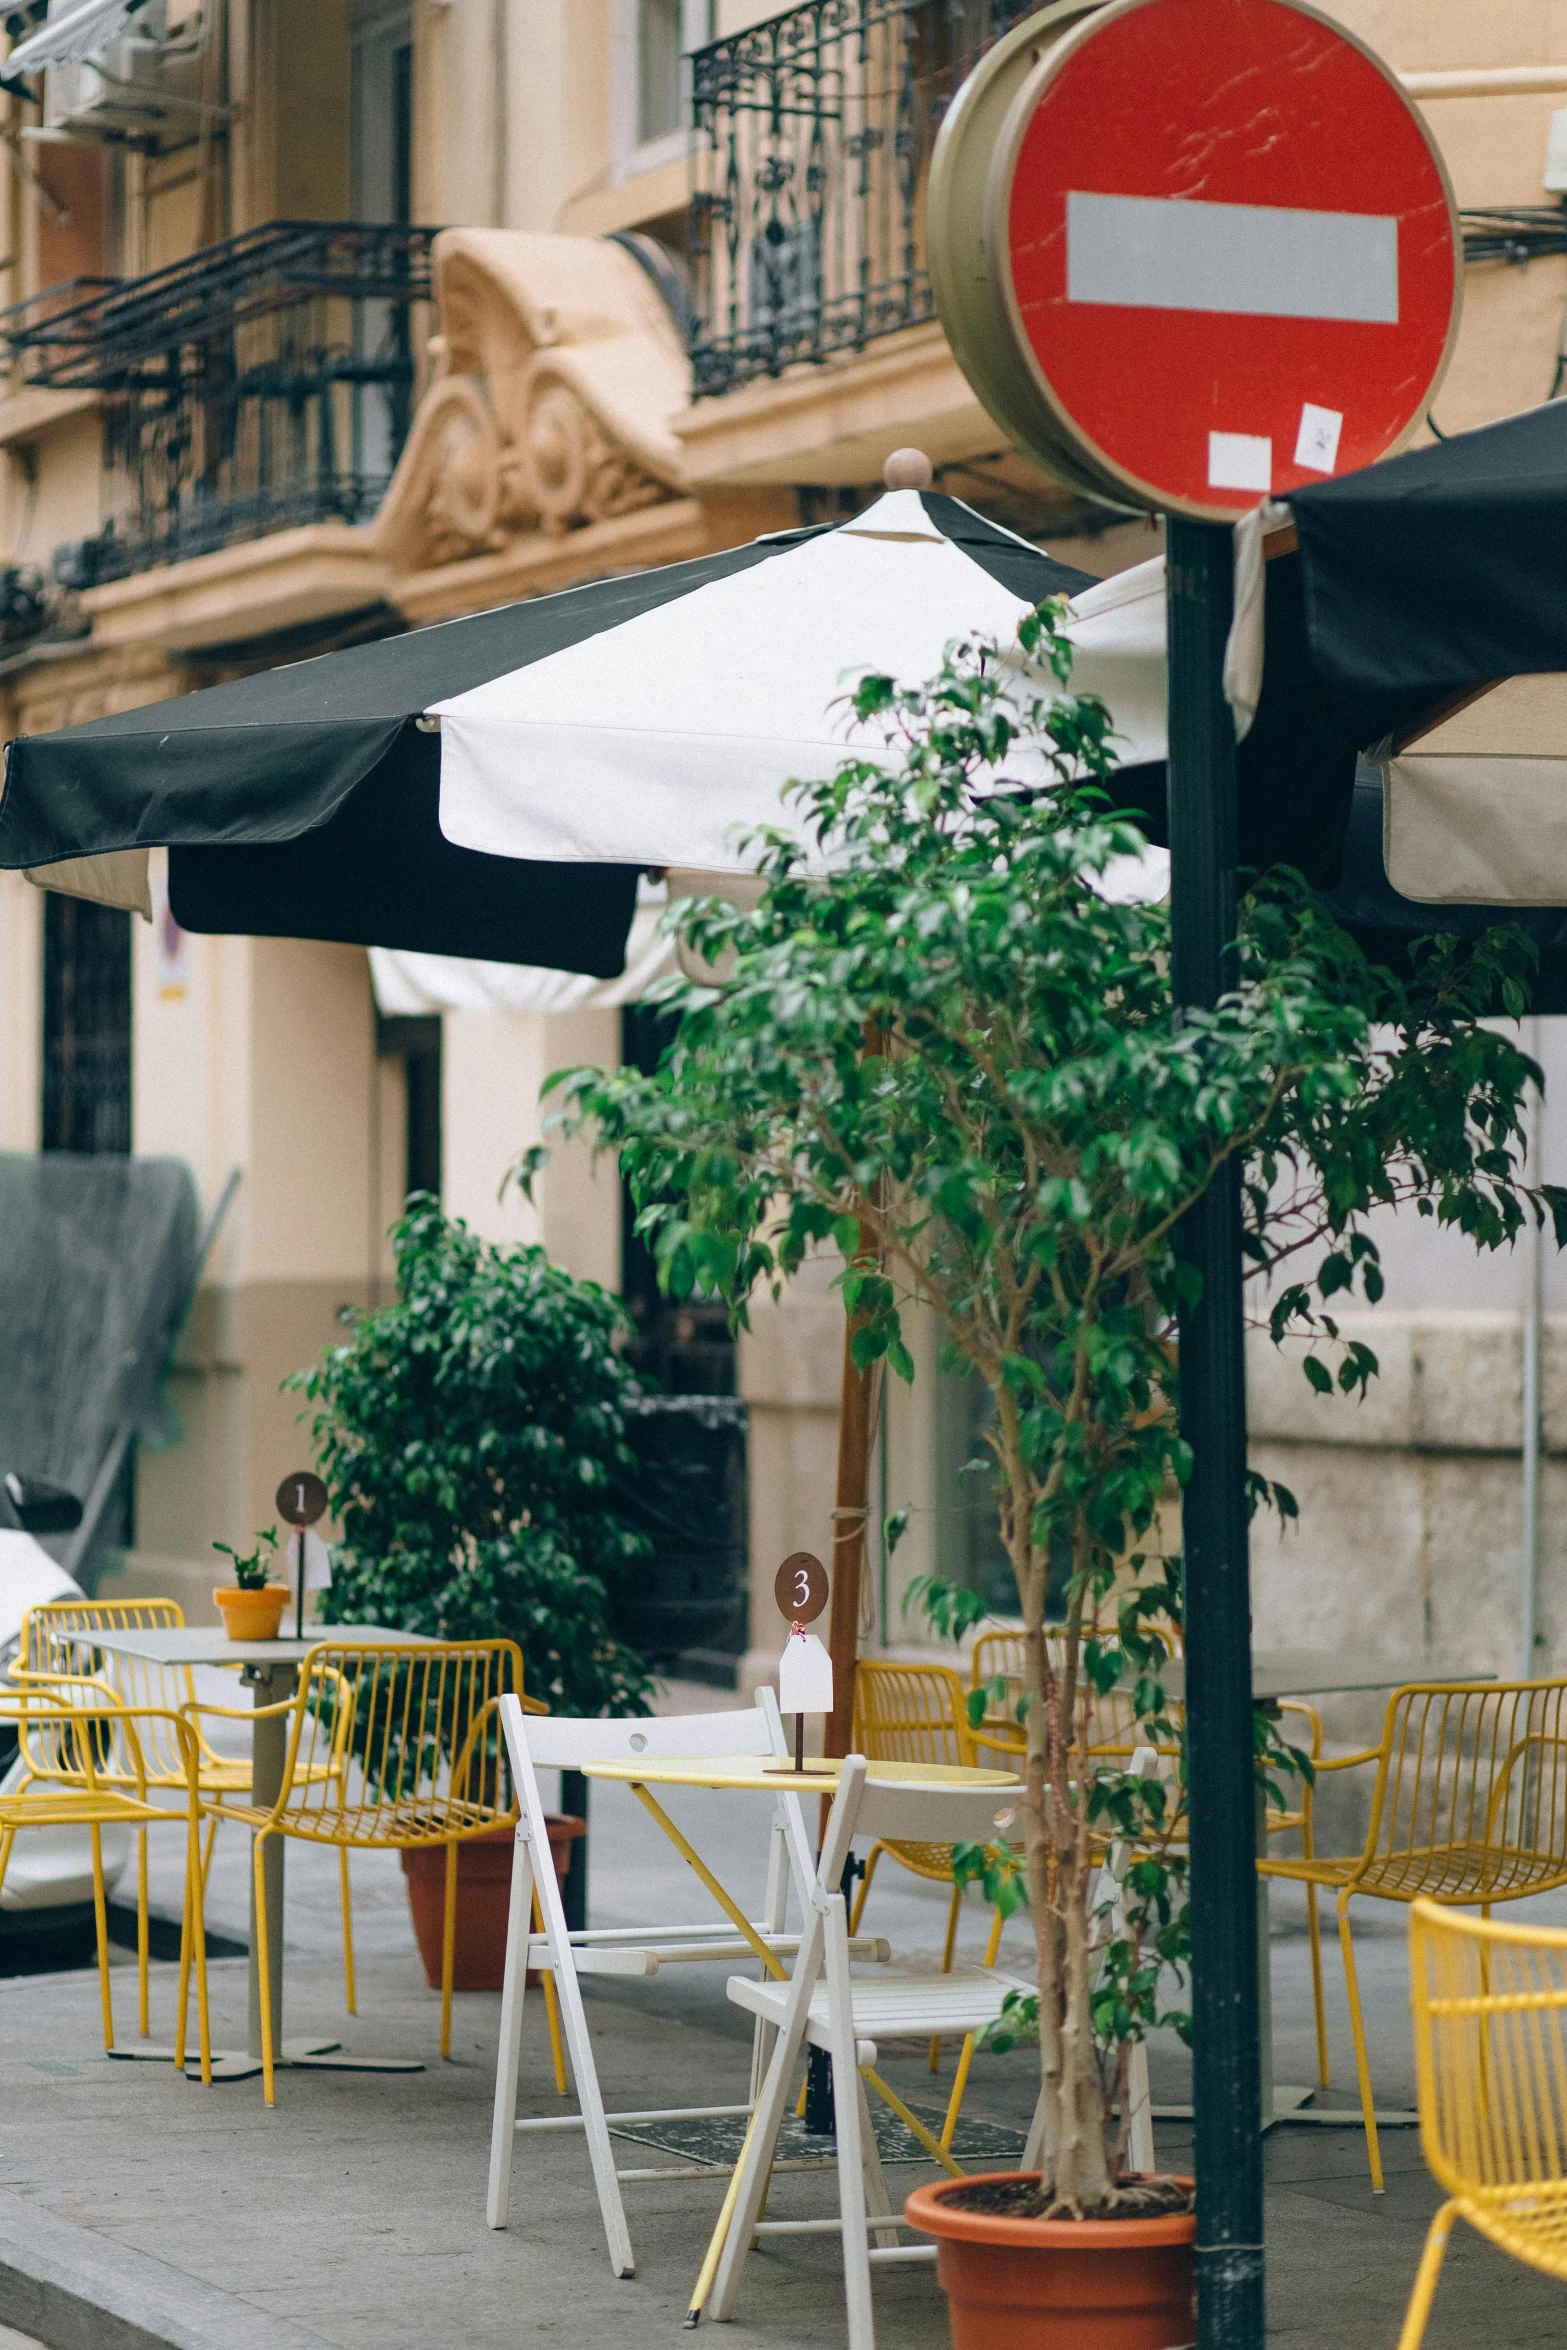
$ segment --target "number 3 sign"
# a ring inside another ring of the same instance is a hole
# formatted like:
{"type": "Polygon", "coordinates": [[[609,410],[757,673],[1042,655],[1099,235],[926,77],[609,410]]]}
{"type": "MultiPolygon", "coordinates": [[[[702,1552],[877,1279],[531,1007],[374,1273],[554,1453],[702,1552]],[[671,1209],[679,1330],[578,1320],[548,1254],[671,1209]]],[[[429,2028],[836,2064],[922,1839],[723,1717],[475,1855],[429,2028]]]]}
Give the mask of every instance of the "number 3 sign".
{"type": "Polygon", "coordinates": [[[775,1600],[781,1614],[792,1623],[809,1623],[820,1615],[827,1605],[829,1593],[828,1577],[822,1562],[812,1554],[801,1552],[787,1557],[775,1576],[775,1600]]]}

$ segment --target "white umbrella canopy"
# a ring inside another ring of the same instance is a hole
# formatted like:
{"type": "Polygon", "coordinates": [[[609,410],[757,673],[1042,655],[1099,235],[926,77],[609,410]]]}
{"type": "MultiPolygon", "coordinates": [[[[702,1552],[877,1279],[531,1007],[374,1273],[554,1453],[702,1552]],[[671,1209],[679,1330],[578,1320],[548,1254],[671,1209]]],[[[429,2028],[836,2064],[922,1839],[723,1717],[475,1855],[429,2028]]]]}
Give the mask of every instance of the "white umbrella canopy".
{"type": "Polygon", "coordinates": [[[974,633],[1012,643],[1019,619],[1049,593],[1089,590],[1096,583],[951,499],[896,486],[854,520],[816,535],[757,570],[714,582],[473,690],[431,704],[442,730],[440,825],[449,842],[488,853],[561,863],[618,861],[732,874],[754,869],[743,842],[760,827],[797,824],[782,794],[788,782],[829,777],[850,750],[876,756],[878,739],[855,730],[845,695],[866,670],[913,682],[934,672],[949,639],[974,633]]]}

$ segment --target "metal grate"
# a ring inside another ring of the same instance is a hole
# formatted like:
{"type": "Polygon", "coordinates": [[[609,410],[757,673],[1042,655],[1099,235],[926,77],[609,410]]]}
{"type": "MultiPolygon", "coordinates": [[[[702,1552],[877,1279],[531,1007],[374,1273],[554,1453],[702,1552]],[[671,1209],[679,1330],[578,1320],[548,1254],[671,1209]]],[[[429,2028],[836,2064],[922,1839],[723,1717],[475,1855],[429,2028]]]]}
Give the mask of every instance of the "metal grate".
{"type": "Polygon", "coordinates": [[[125,910],[48,892],[45,901],[44,940],[42,1149],[94,1154],[127,1154],[131,1148],[131,916],[125,910]]]}
{"type": "Polygon", "coordinates": [[[1037,0],[811,0],[808,4],[697,51],[692,59],[693,181],[691,228],[695,310],[691,344],[696,395],[719,393],[800,360],[818,360],[934,316],[924,248],[924,194],[931,150],[944,111],[980,56],[1037,5],[1037,0]]]}
{"type": "Polygon", "coordinates": [[[26,384],[102,392],[107,515],[101,533],[56,558],[64,583],[80,587],[317,520],[360,521],[375,511],[405,440],[416,399],[417,358],[428,338],[433,230],[383,224],[278,222],[228,240],[134,282],[84,278],[0,313],[0,333],[26,384]]]}

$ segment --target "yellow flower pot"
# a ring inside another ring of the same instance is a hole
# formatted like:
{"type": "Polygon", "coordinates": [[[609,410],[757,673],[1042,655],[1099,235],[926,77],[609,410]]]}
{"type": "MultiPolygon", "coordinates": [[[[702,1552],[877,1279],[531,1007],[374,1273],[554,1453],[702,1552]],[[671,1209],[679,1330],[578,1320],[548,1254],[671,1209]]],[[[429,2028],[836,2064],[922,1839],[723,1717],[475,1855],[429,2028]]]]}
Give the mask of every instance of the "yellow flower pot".
{"type": "Polygon", "coordinates": [[[278,1635],[284,1611],[293,1595],[288,1585],[283,1583],[269,1583],[257,1589],[244,1589],[231,1585],[214,1588],[213,1597],[222,1614],[227,1636],[231,1641],[255,1641],[275,1639],[278,1635]]]}

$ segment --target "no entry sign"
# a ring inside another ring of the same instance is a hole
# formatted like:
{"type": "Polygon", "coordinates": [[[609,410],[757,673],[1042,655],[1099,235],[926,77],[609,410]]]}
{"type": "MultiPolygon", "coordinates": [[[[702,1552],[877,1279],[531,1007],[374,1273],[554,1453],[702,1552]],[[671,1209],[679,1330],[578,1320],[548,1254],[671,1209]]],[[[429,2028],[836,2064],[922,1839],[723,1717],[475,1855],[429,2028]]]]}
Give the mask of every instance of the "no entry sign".
{"type": "MultiPolygon", "coordinates": [[[[984,303],[970,289],[953,345],[993,412],[1052,469],[1116,503],[1221,520],[1297,485],[1365,465],[1397,445],[1424,415],[1454,338],[1460,288],[1457,224],[1447,175],[1416,111],[1387,69],[1350,35],[1296,0],[1115,0],[1051,37],[1049,17],[992,68],[992,90],[1010,93],[1005,115],[960,102],[942,136],[986,145],[981,218],[934,234],[983,249],[984,303]]],[[[931,206],[979,200],[978,156],[971,153],[966,177],[950,156],[936,174],[931,206]]],[[[953,275],[932,256],[939,300],[953,275]]]]}

